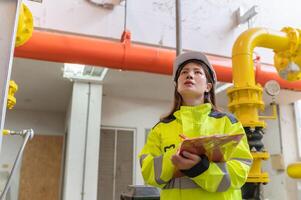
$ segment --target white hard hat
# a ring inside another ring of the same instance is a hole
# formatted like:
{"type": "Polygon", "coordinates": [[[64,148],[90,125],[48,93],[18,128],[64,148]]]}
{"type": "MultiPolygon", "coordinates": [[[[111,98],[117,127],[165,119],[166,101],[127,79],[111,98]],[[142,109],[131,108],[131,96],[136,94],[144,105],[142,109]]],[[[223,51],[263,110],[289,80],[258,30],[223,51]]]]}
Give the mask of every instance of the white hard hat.
{"type": "Polygon", "coordinates": [[[215,84],[217,80],[215,71],[214,70],[214,69],[205,55],[199,52],[186,52],[188,53],[183,53],[177,56],[174,62],[173,67],[173,73],[174,81],[176,82],[179,75],[179,73],[182,69],[183,66],[180,66],[185,62],[191,60],[195,60],[200,61],[206,65],[213,81],[214,81],[214,85],[215,84]]]}

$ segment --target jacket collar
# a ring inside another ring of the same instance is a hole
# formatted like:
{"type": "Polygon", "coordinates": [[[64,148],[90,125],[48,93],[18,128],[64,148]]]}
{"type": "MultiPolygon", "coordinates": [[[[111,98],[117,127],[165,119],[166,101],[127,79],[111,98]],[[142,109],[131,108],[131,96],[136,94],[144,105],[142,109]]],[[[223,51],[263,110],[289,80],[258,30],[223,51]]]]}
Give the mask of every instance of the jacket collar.
{"type": "Polygon", "coordinates": [[[181,106],[179,111],[178,109],[173,115],[178,119],[181,119],[183,114],[188,112],[191,113],[195,113],[193,114],[201,116],[204,115],[209,114],[212,108],[212,105],[209,103],[204,103],[206,104],[202,104],[195,106],[181,106]]]}

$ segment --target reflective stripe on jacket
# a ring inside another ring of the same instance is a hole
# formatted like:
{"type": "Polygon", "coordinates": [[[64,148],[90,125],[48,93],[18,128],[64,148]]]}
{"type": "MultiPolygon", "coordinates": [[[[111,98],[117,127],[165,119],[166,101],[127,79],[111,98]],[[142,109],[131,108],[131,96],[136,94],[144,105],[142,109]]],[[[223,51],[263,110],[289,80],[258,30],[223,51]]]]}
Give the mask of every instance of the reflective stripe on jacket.
{"type": "MultiPolygon", "coordinates": [[[[211,161],[208,169],[199,175],[192,178],[185,176],[173,179],[175,168],[171,161],[171,156],[176,153],[181,140],[178,135],[183,133],[183,122],[181,112],[185,112],[185,109],[198,109],[199,115],[197,128],[200,132],[189,131],[187,124],[184,133],[187,137],[193,137],[217,134],[232,134],[245,133],[242,125],[231,115],[212,110],[211,104],[203,104],[196,107],[190,107],[185,106],[174,113],[174,118],[167,122],[159,122],[156,126],[151,129],[146,143],[139,156],[142,174],[144,179],[147,184],[162,188],[161,195],[161,200],[194,200],[200,198],[204,199],[233,200],[237,200],[242,199],[240,188],[245,183],[253,159],[250,153],[246,137],[244,136],[230,157],[224,162],[215,163],[211,161]]],[[[192,127],[193,131],[197,129],[192,127]]]]}

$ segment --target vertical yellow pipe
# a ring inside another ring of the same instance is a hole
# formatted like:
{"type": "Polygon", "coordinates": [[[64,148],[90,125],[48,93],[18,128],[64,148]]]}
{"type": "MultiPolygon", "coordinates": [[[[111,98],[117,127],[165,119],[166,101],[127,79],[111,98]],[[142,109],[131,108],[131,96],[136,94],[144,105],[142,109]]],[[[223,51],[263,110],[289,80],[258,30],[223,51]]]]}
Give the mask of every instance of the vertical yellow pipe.
{"type": "Polygon", "coordinates": [[[243,124],[245,126],[249,126],[253,127],[260,126],[264,126],[264,121],[259,121],[258,114],[258,109],[264,109],[264,104],[262,100],[262,90],[261,86],[256,84],[255,79],[254,67],[253,58],[253,54],[254,48],[259,47],[263,47],[272,49],[277,52],[278,51],[282,51],[290,47],[290,40],[285,32],[279,32],[263,28],[253,28],[246,31],[239,36],[234,45],[232,51],[232,57],[233,77],[234,87],[227,92],[230,98],[229,109],[236,114],[238,118],[243,124]]]}
{"type": "MultiPolygon", "coordinates": [[[[261,128],[265,127],[265,122],[260,120],[258,113],[258,109],[264,110],[264,103],[262,99],[262,87],[256,83],[254,70],[253,55],[254,48],[261,47],[272,49],[276,52],[282,52],[291,48],[292,42],[287,32],[279,32],[261,28],[252,28],[241,34],[234,44],[232,51],[232,58],[233,78],[234,86],[227,91],[229,98],[229,110],[233,112],[242,123],[244,127],[250,127],[256,130],[255,128],[261,128]]],[[[261,171],[261,161],[268,159],[269,155],[267,152],[263,152],[253,151],[252,153],[254,160],[248,178],[247,182],[256,183],[267,183],[269,180],[268,174],[261,171]]],[[[255,136],[255,132],[251,132],[248,136],[253,138],[255,136]]],[[[258,142],[260,144],[260,138],[258,142]]]]}

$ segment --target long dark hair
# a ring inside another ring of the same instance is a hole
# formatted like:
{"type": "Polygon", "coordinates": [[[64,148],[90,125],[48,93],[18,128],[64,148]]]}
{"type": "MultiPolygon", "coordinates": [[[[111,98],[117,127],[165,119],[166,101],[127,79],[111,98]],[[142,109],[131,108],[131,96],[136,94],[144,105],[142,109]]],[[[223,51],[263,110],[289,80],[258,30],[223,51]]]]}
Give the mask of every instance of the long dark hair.
{"type": "Polygon", "coordinates": [[[215,94],[215,83],[212,77],[206,64],[201,61],[194,60],[190,60],[192,61],[185,62],[181,65],[179,67],[176,74],[176,78],[174,94],[174,99],[173,106],[170,112],[162,117],[161,116],[160,121],[165,121],[170,119],[173,118],[173,113],[178,110],[179,110],[182,105],[183,105],[183,101],[182,96],[178,93],[177,89],[178,85],[178,81],[177,81],[181,71],[185,65],[192,62],[200,65],[202,68],[204,70],[207,81],[207,83],[211,83],[212,85],[212,87],[209,92],[205,92],[204,95],[204,103],[211,103],[213,111],[214,110],[218,110],[216,103],[215,94]]]}

